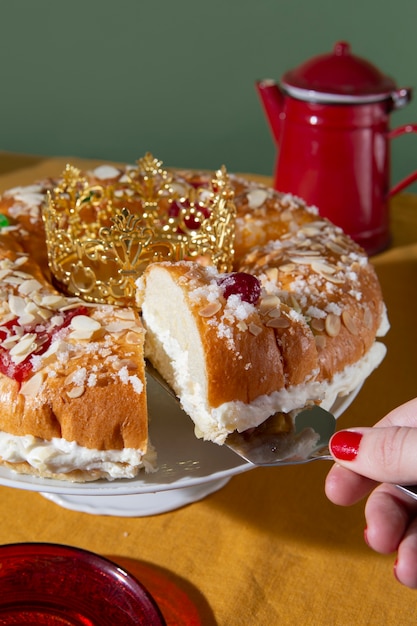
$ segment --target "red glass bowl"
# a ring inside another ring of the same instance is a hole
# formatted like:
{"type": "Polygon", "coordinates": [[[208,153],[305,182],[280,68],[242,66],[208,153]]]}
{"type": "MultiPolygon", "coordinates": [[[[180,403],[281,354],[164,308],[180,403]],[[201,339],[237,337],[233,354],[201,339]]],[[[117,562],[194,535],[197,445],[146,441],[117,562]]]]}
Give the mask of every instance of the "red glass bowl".
{"type": "Polygon", "coordinates": [[[0,546],[0,625],[7,625],[88,626],[165,626],[165,620],[151,595],[135,578],[111,561],[86,550],[63,545],[43,543],[20,543],[0,546]]]}

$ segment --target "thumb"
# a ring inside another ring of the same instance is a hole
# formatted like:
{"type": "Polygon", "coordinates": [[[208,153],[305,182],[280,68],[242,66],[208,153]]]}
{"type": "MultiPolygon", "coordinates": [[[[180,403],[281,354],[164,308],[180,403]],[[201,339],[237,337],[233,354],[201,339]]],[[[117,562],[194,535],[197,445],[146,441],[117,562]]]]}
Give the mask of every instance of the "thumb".
{"type": "Polygon", "coordinates": [[[330,442],[330,451],[338,464],[345,467],[354,472],[380,482],[410,484],[417,484],[417,428],[391,426],[387,427],[357,428],[335,432],[330,442]]]}

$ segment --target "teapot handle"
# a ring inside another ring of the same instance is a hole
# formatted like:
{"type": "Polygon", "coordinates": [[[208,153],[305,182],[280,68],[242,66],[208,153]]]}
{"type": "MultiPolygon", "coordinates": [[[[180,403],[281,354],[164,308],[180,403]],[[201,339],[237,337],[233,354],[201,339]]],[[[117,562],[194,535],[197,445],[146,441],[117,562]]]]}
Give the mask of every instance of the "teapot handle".
{"type": "MultiPolygon", "coordinates": [[[[400,181],[388,192],[388,198],[398,193],[406,187],[412,183],[417,180],[417,170],[400,181]]],[[[417,133],[417,124],[406,124],[388,132],[387,135],[388,139],[393,139],[404,134],[413,133],[417,133]]]]}

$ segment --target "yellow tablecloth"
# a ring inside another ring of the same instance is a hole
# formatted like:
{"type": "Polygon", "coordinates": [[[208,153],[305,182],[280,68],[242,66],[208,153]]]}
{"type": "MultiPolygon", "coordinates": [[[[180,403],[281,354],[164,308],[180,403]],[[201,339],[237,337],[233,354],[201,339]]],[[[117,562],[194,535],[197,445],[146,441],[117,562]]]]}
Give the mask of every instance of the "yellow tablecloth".
{"type": "MultiPolygon", "coordinates": [[[[336,507],[325,498],[322,485],[329,466],[326,462],[282,469],[258,468],[234,477],[222,489],[200,501],[171,512],[149,517],[131,518],[92,515],[65,509],[43,498],[41,494],[0,486],[0,543],[40,541],[70,544],[112,557],[127,565],[160,599],[164,592],[172,604],[171,609],[164,606],[169,623],[230,626],[315,625],[409,625],[417,623],[416,593],[399,585],[392,575],[393,556],[380,556],[368,549],[363,540],[363,503],[347,509],[336,507]],[[190,606],[194,607],[200,621],[192,621],[190,606]]],[[[392,201],[393,247],[373,259],[381,281],[392,327],[386,339],[388,355],[382,365],[369,379],[352,405],[340,419],[340,426],[371,425],[393,407],[417,395],[417,386],[415,369],[417,337],[417,196],[403,194],[392,201]]],[[[78,159],[48,158],[0,154],[0,191],[47,176],[59,174],[68,160],[81,167],[94,163],[78,159]]]]}

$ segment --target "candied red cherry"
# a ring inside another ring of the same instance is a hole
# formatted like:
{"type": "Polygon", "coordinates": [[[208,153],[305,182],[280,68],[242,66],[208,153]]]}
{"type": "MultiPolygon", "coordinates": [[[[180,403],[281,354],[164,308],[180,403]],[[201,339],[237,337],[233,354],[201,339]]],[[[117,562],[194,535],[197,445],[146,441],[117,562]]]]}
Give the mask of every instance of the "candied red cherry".
{"type": "MultiPolygon", "coordinates": [[[[190,209],[190,204],[188,200],[186,200],[181,203],[178,201],[174,201],[169,208],[168,213],[169,217],[177,217],[179,214],[181,208],[190,209]]],[[[200,223],[193,214],[184,220],[184,222],[188,229],[193,230],[198,230],[200,227],[200,223]]],[[[205,219],[206,219],[210,216],[210,212],[208,208],[199,204],[195,208],[202,213],[205,219]]]]}
{"type": "Polygon", "coordinates": [[[242,272],[235,272],[227,275],[221,279],[220,278],[219,284],[223,289],[223,296],[227,299],[232,295],[238,295],[244,301],[252,304],[256,304],[260,298],[261,290],[261,286],[258,278],[250,274],[242,272]]]}

